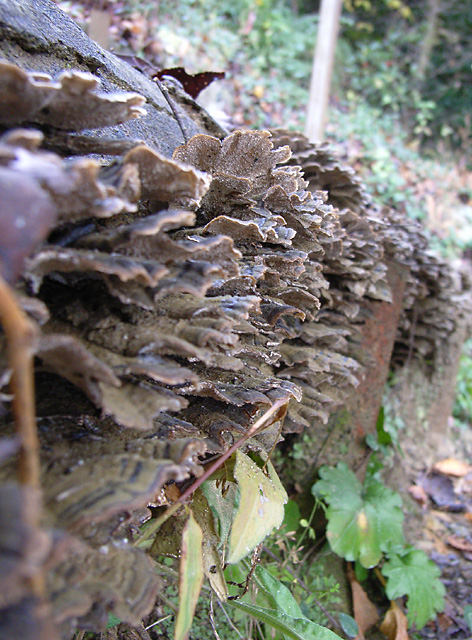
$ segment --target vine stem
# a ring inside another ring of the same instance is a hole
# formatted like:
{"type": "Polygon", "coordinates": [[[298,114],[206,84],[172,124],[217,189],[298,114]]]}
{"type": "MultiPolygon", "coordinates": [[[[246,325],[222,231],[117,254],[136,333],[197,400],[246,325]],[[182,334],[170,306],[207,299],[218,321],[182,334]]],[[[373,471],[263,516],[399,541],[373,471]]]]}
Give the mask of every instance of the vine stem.
{"type": "Polygon", "coordinates": [[[288,404],[287,400],[278,400],[256,421],[249,430],[212,464],[206,469],[204,473],[181,494],[176,502],[171,506],[158,518],[152,522],[137,539],[134,544],[135,546],[146,549],[152,545],[151,539],[159,529],[172,515],[178,511],[185,502],[201,485],[205,481],[219,468],[223,465],[226,460],[251,437],[274,422],[284,418],[286,413],[288,404]],[[272,419],[270,423],[268,419],[272,419]]]}

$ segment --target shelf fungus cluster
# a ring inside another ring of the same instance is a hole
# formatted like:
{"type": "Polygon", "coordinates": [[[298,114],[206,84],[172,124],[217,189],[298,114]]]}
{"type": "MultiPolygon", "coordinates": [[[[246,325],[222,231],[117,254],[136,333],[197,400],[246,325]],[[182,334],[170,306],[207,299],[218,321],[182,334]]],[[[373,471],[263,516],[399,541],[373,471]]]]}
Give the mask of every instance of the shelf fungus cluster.
{"type": "Polygon", "coordinates": [[[70,638],[75,629],[103,629],[109,614],[135,625],[151,610],[162,582],[146,553],[132,546],[133,534],[153,508],[169,504],[169,487],[201,475],[206,459],[220,455],[276,401],[289,403],[284,425],[277,423],[244,445],[257,452],[271,449],[284,432],[299,432],[317,421],[325,422],[362,376],[362,367],[349,351],[355,324],[363,322],[363,299],[390,301],[386,260],[396,255],[411,265],[413,275],[399,337],[411,335],[411,313],[415,314],[415,349],[424,354],[423,340],[438,340],[453,329],[453,319],[442,310],[449,301],[452,277],[448,268],[428,254],[422,236],[403,220],[395,221],[399,234],[377,215],[358,179],[323,147],[315,147],[288,132],[236,131],[222,140],[201,133],[176,149],[171,159],[143,144],[101,140],[99,147],[107,162],[78,154],[77,133],[143,115],[143,100],[135,94],[99,94],[95,77],[70,70],[55,79],[2,63],[0,69],[0,195],[1,201],[0,266],[3,279],[15,288],[17,300],[33,327],[37,425],[40,444],[42,497],[30,488],[13,483],[16,448],[8,384],[11,374],[4,335],[0,355],[1,398],[0,484],[0,618],[13,628],[34,606],[32,584],[36,575],[44,574],[48,616],[35,609],[37,626],[23,632],[23,638],[70,638]],[[30,520],[33,509],[44,512],[39,525],[30,520]]]}

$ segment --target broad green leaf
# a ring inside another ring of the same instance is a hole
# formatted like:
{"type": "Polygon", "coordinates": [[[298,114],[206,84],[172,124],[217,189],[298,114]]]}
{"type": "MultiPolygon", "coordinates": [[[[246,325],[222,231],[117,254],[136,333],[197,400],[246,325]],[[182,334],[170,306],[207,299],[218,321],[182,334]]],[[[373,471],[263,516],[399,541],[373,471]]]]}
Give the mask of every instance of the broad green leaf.
{"type": "Polygon", "coordinates": [[[174,634],[174,640],[187,640],[192,623],[197,602],[203,582],[203,565],[202,546],[203,536],[201,528],[197,523],[191,511],[188,519],[183,531],[179,581],[179,608],[176,620],[174,634]]]}
{"type": "Polygon", "coordinates": [[[410,547],[404,555],[395,555],[383,566],[382,571],[383,575],[388,578],[386,588],[387,595],[391,600],[403,596],[408,596],[408,611],[407,615],[409,624],[416,624],[417,628],[421,628],[438,613],[444,610],[444,602],[445,588],[439,578],[441,572],[439,568],[428,558],[424,552],[410,547]]]}
{"type": "Polygon", "coordinates": [[[261,566],[257,566],[254,573],[254,578],[259,588],[257,599],[260,603],[260,599],[265,601],[264,603],[270,609],[276,610],[295,618],[299,618],[304,617],[300,607],[287,587],[273,576],[265,569],[261,566]]]}
{"type": "Polygon", "coordinates": [[[227,602],[262,622],[269,625],[282,633],[288,638],[294,640],[339,640],[339,636],[326,628],[311,621],[304,617],[293,617],[276,610],[261,607],[239,600],[235,600],[227,602]]]}
{"type": "Polygon", "coordinates": [[[238,486],[236,510],[230,535],[229,544],[229,551],[227,562],[231,564],[237,563],[255,548],[276,527],[280,526],[284,517],[284,505],[287,500],[287,495],[271,463],[266,464],[268,475],[248,456],[237,450],[236,455],[234,473],[238,486]]]}
{"type": "Polygon", "coordinates": [[[383,554],[396,545],[402,545],[404,541],[402,526],[403,515],[401,509],[401,497],[374,478],[368,478],[363,486],[345,463],[339,463],[336,467],[322,467],[319,472],[322,479],[312,486],[312,493],[330,504],[325,514],[328,520],[327,535],[332,550],[349,561],[359,561],[361,565],[368,568],[377,565],[383,554]]]}

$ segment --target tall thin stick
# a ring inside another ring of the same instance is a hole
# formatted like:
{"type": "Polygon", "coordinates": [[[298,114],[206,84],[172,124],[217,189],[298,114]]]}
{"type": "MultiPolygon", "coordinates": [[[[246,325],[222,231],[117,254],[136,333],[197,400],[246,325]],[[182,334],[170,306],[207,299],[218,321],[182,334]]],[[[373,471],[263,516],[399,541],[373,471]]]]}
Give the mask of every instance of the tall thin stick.
{"type": "MultiPolygon", "coordinates": [[[[25,487],[40,491],[40,469],[39,444],[35,416],[34,378],[33,376],[35,331],[33,326],[18,305],[14,292],[0,275],[0,320],[6,336],[8,361],[12,372],[11,381],[11,387],[13,394],[13,412],[16,430],[20,443],[18,473],[19,483],[25,487]]],[[[30,578],[31,591],[38,597],[40,602],[44,602],[45,594],[45,577],[42,570],[38,570],[30,578]]],[[[38,528],[40,523],[41,509],[31,509],[26,511],[25,517],[32,528],[38,528]]]]}
{"type": "Polygon", "coordinates": [[[39,445],[35,417],[34,384],[33,372],[35,331],[33,326],[18,305],[14,293],[7,283],[0,276],[0,319],[6,335],[8,361],[12,372],[11,385],[13,396],[13,413],[17,432],[20,442],[19,465],[19,480],[21,484],[36,488],[40,487],[39,445]]]}

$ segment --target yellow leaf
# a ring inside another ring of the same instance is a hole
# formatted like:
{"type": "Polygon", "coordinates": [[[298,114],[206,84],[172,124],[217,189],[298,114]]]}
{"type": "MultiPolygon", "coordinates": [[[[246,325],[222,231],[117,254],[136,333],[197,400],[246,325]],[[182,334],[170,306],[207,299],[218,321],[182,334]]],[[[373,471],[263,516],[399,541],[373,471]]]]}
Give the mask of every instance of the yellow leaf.
{"type": "Polygon", "coordinates": [[[231,564],[237,563],[249,553],[270,534],[273,528],[278,527],[282,524],[284,517],[284,505],[287,501],[287,495],[271,463],[266,464],[268,475],[248,456],[237,450],[236,455],[236,460],[234,468],[234,475],[238,484],[239,494],[239,502],[233,522],[230,536],[227,562],[231,564]]]}

